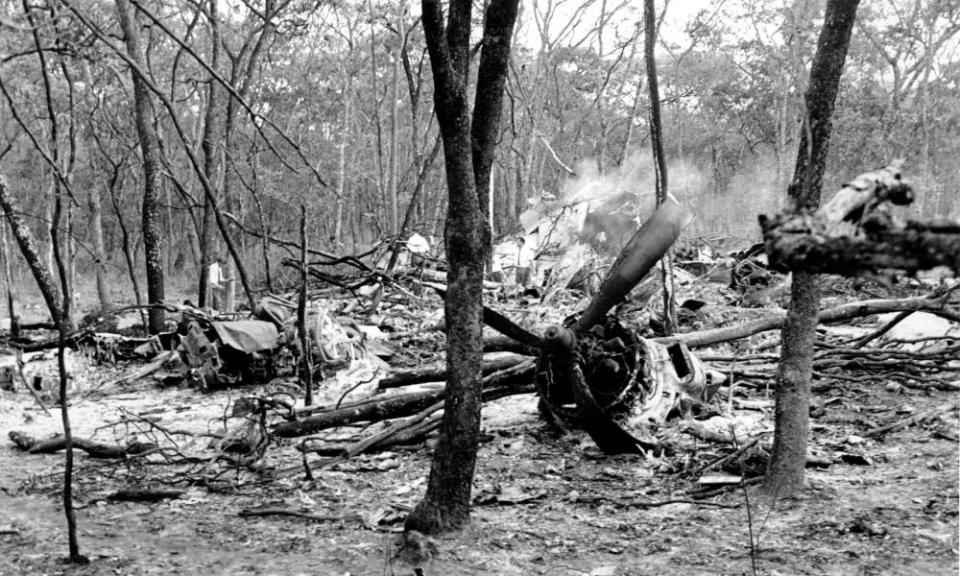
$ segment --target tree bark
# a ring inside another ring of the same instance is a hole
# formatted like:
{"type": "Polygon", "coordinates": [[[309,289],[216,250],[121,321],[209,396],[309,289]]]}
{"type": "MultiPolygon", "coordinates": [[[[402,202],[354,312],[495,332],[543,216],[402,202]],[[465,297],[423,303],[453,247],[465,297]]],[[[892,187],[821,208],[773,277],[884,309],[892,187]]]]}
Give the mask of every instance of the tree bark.
{"type": "Polygon", "coordinates": [[[307,286],[307,255],[308,249],[306,233],[306,207],[301,204],[300,217],[300,239],[301,245],[299,266],[300,272],[300,281],[297,314],[297,328],[300,346],[300,379],[305,391],[305,405],[310,406],[313,402],[313,368],[311,346],[311,339],[308,334],[307,321],[307,309],[308,303],[307,286]]]}
{"type": "Polygon", "coordinates": [[[117,194],[116,188],[119,182],[119,167],[115,167],[113,176],[111,178],[109,186],[110,190],[112,207],[117,218],[117,223],[120,229],[121,237],[121,247],[127,267],[128,274],[130,278],[136,304],[139,307],[144,329],[146,330],[149,324],[149,318],[143,308],[142,294],[137,276],[134,255],[129,230],[127,226],[117,194]]]}
{"type": "MultiPolygon", "coordinates": [[[[658,80],[655,57],[655,45],[658,28],[653,0],[644,0],[644,15],[645,37],[644,48],[647,79],[650,101],[650,127],[651,145],[655,175],[655,196],[657,207],[667,200],[668,188],[667,168],[665,160],[658,80]]],[[[661,262],[661,271],[663,290],[663,321],[665,332],[669,335],[676,331],[676,310],[672,278],[672,268],[669,264],[671,258],[667,254],[661,262]]]]}
{"type": "Polygon", "coordinates": [[[257,216],[262,234],[260,237],[260,245],[263,261],[266,285],[269,293],[274,291],[270,262],[268,236],[269,238],[269,231],[262,202],[260,198],[259,171],[260,171],[259,150],[256,150],[251,154],[252,160],[251,164],[253,169],[252,175],[253,185],[251,192],[257,212],[257,216]]]}
{"type": "MultiPolygon", "coordinates": [[[[445,29],[440,0],[422,0],[423,23],[434,81],[434,104],[443,141],[449,201],[445,230],[445,239],[448,262],[448,293],[445,303],[448,375],[447,390],[439,440],[434,454],[426,495],[406,519],[405,530],[434,533],[458,529],[468,521],[473,477],[479,440],[481,396],[482,326],[482,280],[486,222],[474,169],[477,151],[485,156],[490,150],[472,148],[470,111],[467,98],[472,1],[454,0],[450,3],[445,29]]],[[[480,67],[487,82],[500,86],[498,94],[487,94],[486,98],[496,98],[497,110],[474,116],[474,128],[495,135],[499,126],[475,126],[482,122],[499,122],[499,106],[518,0],[492,0],[487,8],[480,67]]],[[[481,103],[478,89],[478,105],[482,110],[491,104],[481,103]]],[[[496,142],[492,139],[485,144],[491,148],[496,142]]]]}
{"type": "Polygon", "coordinates": [[[392,68],[390,120],[390,129],[388,179],[388,212],[389,234],[395,236],[399,234],[399,168],[398,148],[399,94],[401,53],[405,45],[404,18],[406,1],[400,0],[397,10],[397,50],[393,57],[392,68]]]}
{"type": "MultiPolygon", "coordinates": [[[[76,527],[76,521],[72,498],[73,452],[67,395],[67,372],[65,362],[65,338],[68,328],[67,321],[68,315],[50,270],[44,267],[35,246],[30,229],[22,220],[12,198],[8,193],[4,175],[0,172],[0,203],[20,246],[22,254],[33,272],[58,331],[58,350],[59,390],[62,422],[66,449],[62,498],[67,522],[69,558],[71,562],[78,563],[85,561],[84,557],[80,555],[76,527]]],[[[69,289],[68,279],[63,275],[64,265],[61,255],[55,244],[56,263],[61,273],[61,288],[66,293],[69,289]]]]}
{"type": "Polygon", "coordinates": [[[0,204],[23,256],[32,272],[53,320],[56,325],[60,325],[62,318],[62,302],[60,292],[56,285],[52,272],[45,264],[38,251],[36,241],[30,228],[22,219],[21,212],[17,203],[7,188],[5,176],[0,172],[0,204]]]}
{"type": "MultiPolygon", "coordinates": [[[[164,235],[161,229],[159,199],[160,170],[158,137],[153,123],[155,117],[152,99],[145,81],[137,72],[130,69],[134,90],[135,114],[144,171],[144,194],[142,208],[142,229],[144,244],[148,303],[159,304],[164,301],[163,249],[164,235]]],[[[130,59],[142,70],[146,70],[145,57],[136,20],[128,0],[115,0],[125,42],[130,59]]],[[[164,330],[165,312],[161,306],[152,306],[149,311],[148,331],[155,334],[164,330]]]]}
{"type": "Polygon", "coordinates": [[[7,308],[10,321],[10,334],[12,338],[16,339],[20,337],[20,332],[19,319],[16,313],[16,308],[13,284],[11,260],[11,253],[7,239],[6,227],[0,222],[0,253],[3,259],[3,269],[6,292],[7,308]]]}
{"type": "MultiPolygon", "coordinates": [[[[217,145],[219,134],[218,115],[219,97],[219,87],[217,81],[211,75],[207,89],[207,103],[202,141],[202,149],[204,156],[203,170],[208,180],[216,188],[219,151],[217,145]]],[[[210,267],[214,260],[213,213],[213,203],[204,196],[200,243],[200,251],[201,255],[198,294],[198,305],[202,308],[207,305],[210,267]]],[[[211,40],[211,66],[215,72],[219,70],[221,43],[216,0],[210,0],[208,7],[208,15],[211,40]]]]}
{"type": "Polygon", "coordinates": [[[94,184],[89,195],[89,206],[91,214],[91,231],[95,264],[96,283],[101,312],[108,312],[114,307],[106,275],[106,254],[104,246],[102,215],[101,189],[94,184]]]}
{"type": "MultiPolygon", "coordinates": [[[[791,304],[782,333],[782,348],[775,399],[775,431],[773,448],[764,483],[764,490],[779,497],[792,496],[802,491],[807,443],[810,387],[820,291],[816,275],[800,272],[794,274],[791,290],[791,304]]],[[[823,175],[825,171],[833,112],[859,0],[829,0],[810,75],[810,80],[805,98],[807,113],[790,194],[797,209],[811,209],[819,205],[823,175]]]]}
{"type": "Polygon", "coordinates": [[[485,16],[482,55],[478,71],[471,137],[473,169],[480,208],[483,214],[484,252],[490,253],[492,239],[490,204],[491,175],[500,128],[504,92],[509,64],[513,27],[517,17],[518,2],[502,1],[490,3],[485,16]]]}

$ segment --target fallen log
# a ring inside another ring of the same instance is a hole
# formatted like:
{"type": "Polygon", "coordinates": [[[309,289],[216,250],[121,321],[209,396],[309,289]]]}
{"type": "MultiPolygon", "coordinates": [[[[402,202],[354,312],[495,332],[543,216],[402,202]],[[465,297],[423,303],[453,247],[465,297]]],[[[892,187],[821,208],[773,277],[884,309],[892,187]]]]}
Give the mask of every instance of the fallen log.
{"type": "Polygon", "coordinates": [[[331,522],[343,520],[342,516],[326,515],[322,516],[299,511],[280,508],[259,508],[257,509],[243,509],[237,514],[241,517],[253,517],[280,516],[300,518],[315,522],[331,522]]]}
{"type": "MultiPolygon", "coordinates": [[[[78,448],[85,451],[91,458],[106,459],[122,459],[131,456],[141,455],[158,449],[155,443],[141,442],[133,442],[125,446],[117,445],[109,445],[82,438],[74,438],[72,443],[74,448],[78,448]]],[[[10,439],[19,449],[32,454],[44,454],[53,453],[66,449],[66,442],[63,436],[59,435],[43,440],[36,439],[24,433],[12,430],[9,434],[10,439]]]]}
{"type": "Polygon", "coordinates": [[[119,502],[159,502],[168,499],[176,499],[185,494],[185,490],[167,489],[124,489],[111,493],[104,498],[108,501],[119,502]]]}
{"type": "MultiPolygon", "coordinates": [[[[384,377],[378,384],[378,388],[382,390],[429,382],[445,382],[447,375],[447,370],[445,366],[429,366],[431,367],[397,370],[384,377]]],[[[515,366],[529,359],[531,357],[517,354],[483,361],[482,371],[484,375],[515,366]]]]}
{"type": "MultiPolygon", "coordinates": [[[[445,388],[421,392],[396,395],[380,399],[372,398],[365,402],[339,409],[322,412],[310,417],[277,425],[272,432],[275,436],[286,437],[297,437],[312,434],[322,430],[359,421],[374,421],[407,416],[439,403],[446,395],[445,388]]],[[[484,377],[482,381],[483,388],[513,388],[515,383],[529,381],[534,371],[534,361],[529,359],[511,367],[494,372],[484,377]]],[[[484,389],[485,397],[489,393],[484,389]]]]}
{"type": "Polygon", "coordinates": [[[276,436],[288,438],[308,435],[326,429],[359,421],[373,421],[403,416],[419,411],[443,398],[446,390],[439,389],[422,392],[401,394],[368,402],[362,405],[326,411],[307,418],[278,424],[272,431],[276,436]]]}
{"type": "MultiPolygon", "coordinates": [[[[332,463],[356,456],[363,453],[382,450],[394,445],[411,443],[425,436],[439,427],[445,400],[440,400],[408,418],[391,423],[381,430],[368,437],[348,445],[334,448],[321,446],[303,449],[304,452],[315,452],[337,456],[326,460],[322,463],[332,463]]],[[[501,387],[485,389],[482,393],[482,401],[486,402],[509,396],[535,392],[533,383],[519,386],[501,387]]]]}
{"type": "Polygon", "coordinates": [[[539,348],[526,345],[508,336],[492,336],[483,338],[483,353],[502,352],[511,352],[524,355],[535,355],[539,353],[539,348]]]}
{"type": "MultiPolygon", "coordinates": [[[[859,317],[892,312],[917,311],[925,311],[960,324],[960,311],[946,305],[940,301],[923,298],[908,298],[906,299],[876,299],[849,303],[821,311],[818,317],[820,323],[844,321],[859,317]]],[[[772,314],[768,317],[733,326],[728,326],[655,339],[656,342],[665,343],[676,341],[682,342],[691,348],[707,346],[748,337],[766,331],[780,329],[786,319],[786,311],[772,314]]]]}
{"type": "Polygon", "coordinates": [[[864,436],[870,438],[880,437],[913,424],[937,417],[942,414],[957,410],[957,406],[953,404],[945,404],[932,409],[914,414],[910,416],[879,427],[868,432],[864,436]]]}

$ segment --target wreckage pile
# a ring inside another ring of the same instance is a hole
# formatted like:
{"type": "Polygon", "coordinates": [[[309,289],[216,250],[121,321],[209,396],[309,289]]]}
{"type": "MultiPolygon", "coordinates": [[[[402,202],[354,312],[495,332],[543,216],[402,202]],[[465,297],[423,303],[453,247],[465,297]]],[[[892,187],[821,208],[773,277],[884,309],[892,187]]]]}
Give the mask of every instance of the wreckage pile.
{"type": "MultiPolygon", "coordinates": [[[[361,285],[339,286],[357,298],[334,300],[328,287],[307,302],[307,352],[298,333],[293,299],[274,296],[262,299],[255,314],[224,319],[187,306],[167,307],[180,318],[175,330],[154,338],[134,338],[82,329],[70,342],[106,364],[134,358],[148,363],[99,386],[103,392],[149,376],[166,386],[192,386],[210,394],[226,388],[242,392],[224,411],[212,441],[199,442],[201,435],[169,428],[143,415],[124,413],[119,422],[106,423],[122,441],[114,445],[80,438],[77,445],[94,457],[180,466],[172,482],[236,482],[242,475],[256,481],[314,470],[368,452],[421,443],[438,429],[446,396],[443,366],[423,367],[431,359],[440,361],[440,323],[426,322],[426,310],[437,310],[443,294],[442,275],[425,266],[391,273],[362,264],[370,273],[361,285]],[[302,406],[304,366],[311,366],[323,401],[313,406],[302,406]],[[370,325],[371,314],[358,315],[360,302],[378,303],[382,312],[377,326],[370,325]],[[413,369],[391,369],[405,354],[413,369]],[[294,458],[283,447],[296,447],[294,458]]],[[[570,298],[580,312],[541,328],[541,336],[487,307],[483,321],[507,338],[485,338],[487,350],[511,350],[487,354],[483,369],[483,400],[491,401],[513,395],[537,393],[543,418],[562,429],[583,428],[604,453],[662,453],[669,419],[712,416],[722,411],[715,396],[726,382],[727,411],[732,410],[736,387],[747,388],[751,381],[770,382],[778,355],[762,352],[778,342],[743,342],[744,338],[780,327],[784,312],[763,312],[753,321],[673,336],[651,333],[651,325],[618,309],[674,242],[690,216],[675,202],[669,200],[654,213],[623,250],[586,306],[582,298],[570,298]],[[689,348],[720,344],[725,348],[697,356],[689,348]]],[[[822,386],[833,380],[888,378],[906,386],[957,390],[958,365],[952,324],[940,334],[907,341],[886,334],[912,314],[928,312],[958,323],[953,285],[926,297],[855,302],[823,310],[820,321],[845,321],[876,313],[894,313],[878,326],[843,336],[824,336],[813,363],[822,386]]],[[[773,274],[754,252],[734,262],[731,278],[740,285],[769,287],[773,274]]],[[[687,320],[702,318],[712,310],[730,310],[730,315],[714,324],[742,318],[743,310],[703,297],[684,308],[687,320]]],[[[23,450],[36,453],[62,449],[62,439],[38,439],[17,433],[10,439],[23,450]]],[[[686,424],[680,429],[712,441],[729,442],[729,435],[686,424]]],[[[652,302],[650,284],[638,289],[644,303],[652,302]]],[[[316,272],[313,277],[327,284],[332,275],[316,272]]]]}

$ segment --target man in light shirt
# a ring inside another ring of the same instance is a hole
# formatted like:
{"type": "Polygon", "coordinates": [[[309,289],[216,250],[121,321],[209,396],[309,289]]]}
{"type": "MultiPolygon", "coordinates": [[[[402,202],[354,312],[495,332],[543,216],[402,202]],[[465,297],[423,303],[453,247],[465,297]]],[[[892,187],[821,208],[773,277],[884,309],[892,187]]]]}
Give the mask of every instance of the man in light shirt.
{"type": "Polygon", "coordinates": [[[515,273],[516,283],[518,287],[519,297],[522,297],[527,287],[532,284],[533,277],[534,252],[533,248],[527,245],[523,237],[517,237],[517,245],[516,264],[515,273]]]}
{"type": "Polygon", "coordinates": [[[219,310],[223,307],[226,288],[225,283],[226,279],[223,268],[225,262],[224,257],[220,256],[208,266],[208,290],[210,301],[210,307],[215,310],[219,310]]]}

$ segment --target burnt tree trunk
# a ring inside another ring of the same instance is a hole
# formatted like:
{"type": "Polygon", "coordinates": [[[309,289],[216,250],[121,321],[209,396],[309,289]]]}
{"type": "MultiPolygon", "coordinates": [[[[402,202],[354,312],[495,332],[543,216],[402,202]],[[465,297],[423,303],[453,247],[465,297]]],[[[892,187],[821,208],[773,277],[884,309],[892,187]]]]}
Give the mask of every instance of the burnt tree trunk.
{"type": "MultiPolygon", "coordinates": [[[[151,95],[144,79],[131,68],[131,74],[134,90],[134,107],[144,172],[144,192],[142,208],[142,232],[144,241],[148,304],[161,304],[164,299],[163,243],[164,238],[161,226],[159,200],[160,178],[159,145],[154,123],[154,108],[151,95]]],[[[132,62],[142,69],[146,70],[144,49],[141,42],[138,26],[132,8],[127,0],[115,0],[127,51],[132,62]]],[[[149,309],[149,333],[158,333],[164,329],[165,312],[162,307],[154,306],[149,309]]]]}
{"type": "MultiPolygon", "coordinates": [[[[793,277],[790,308],[782,333],[782,348],[775,399],[775,431],[773,449],[764,485],[766,492],[782,497],[794,495],[802,490],[807,445],[809,400],[820,291],[816,275],[798,271],[793,277]]],[[[807,113],[800,143],[794,177],[789,193],[796,209],[811,209],[819,205],[828,150],[833,112],[859,0],[828,0],[824,21],[810,73],[809,87],[805,96],[807,113]]]]}
{"type": "Polygon", "coordinates": [[[445,240],[448,263],[448,293],[445,303],[448,372],[447,391],[439,440],[434,454],[426,495],[407,518],[405,530],[434,533],[458,529],[468,522],[472,483],[479,440],[481,396],[482,324],[482,283],[486,223],[478,188],[485,188],[485,182],[478,182],[475,167],[483,163],[496,141],[487,134],[496,134],[499,123],[499,110],[518,0],[492,0],[488,6],[484,27],[480,72],[486,83],[499,88],[493,94],[478,90],[473,124],[496,123],[492,126],[474,126],[472,139],[468,84],[472,1],[468,0],[451,0],[445,28],[440,0],[422,0],[423,23],[435,85],[434,103],[443,142],[449,202],[445,230],[445,240]],[[475,137],[483,139],[479,148],[475,146],[475,137]]]}

